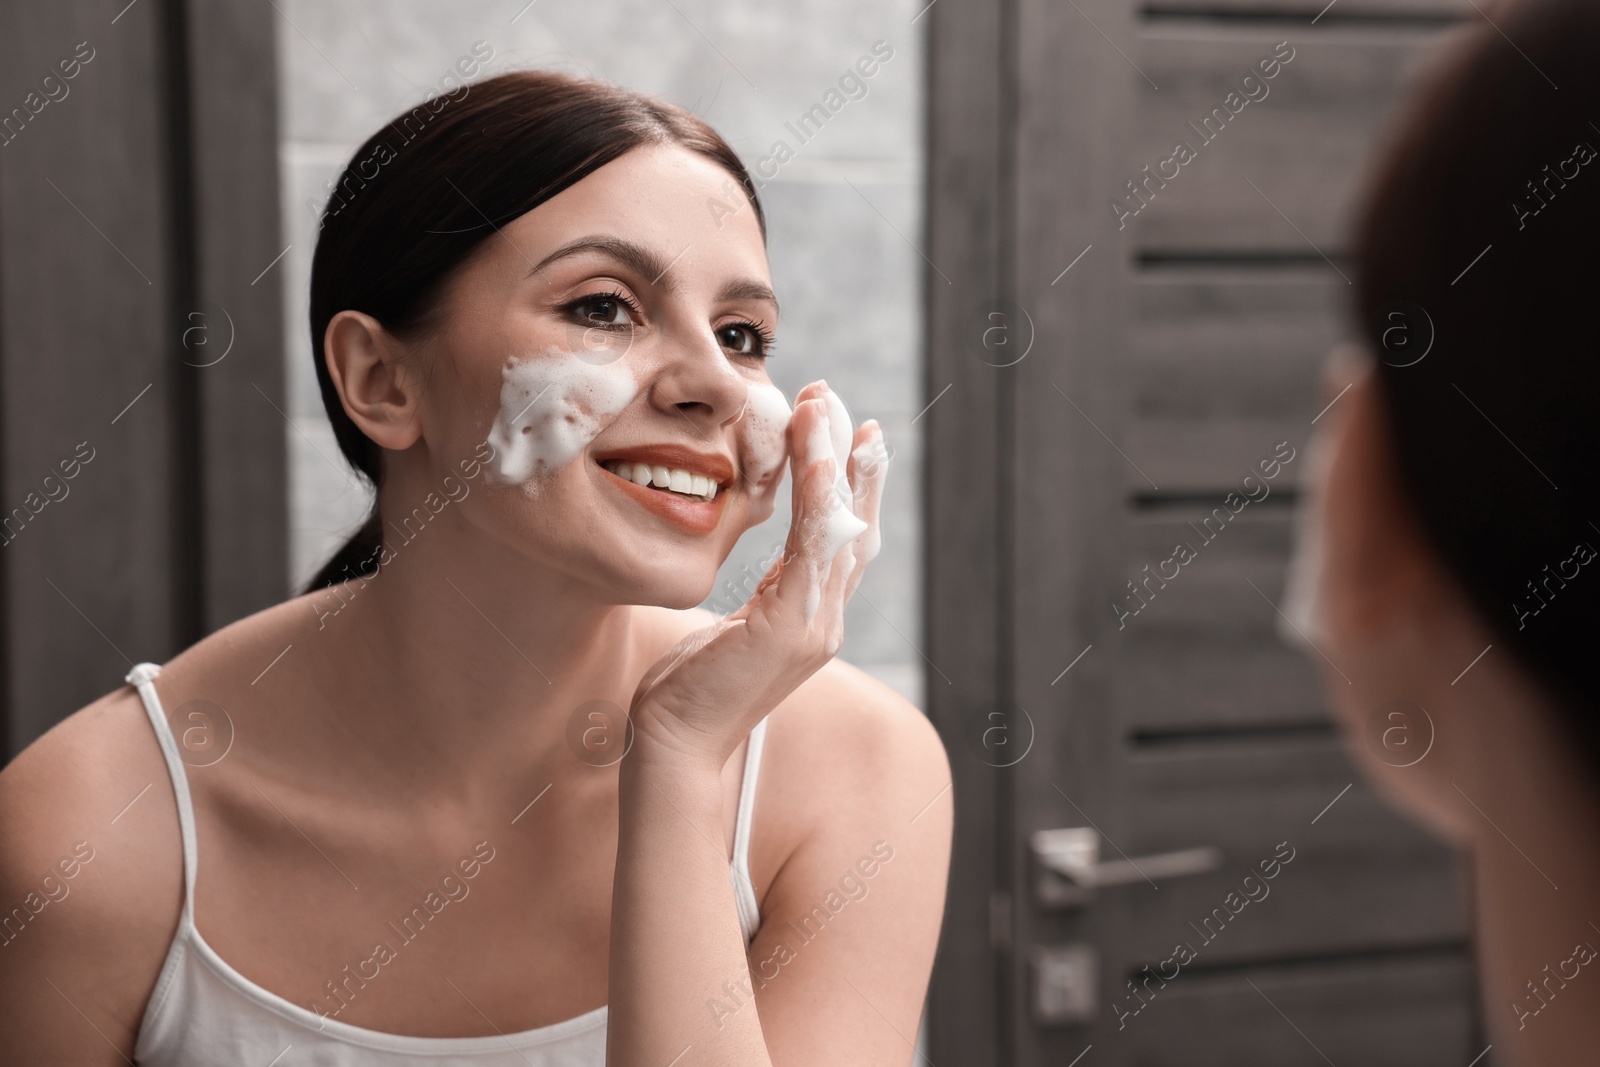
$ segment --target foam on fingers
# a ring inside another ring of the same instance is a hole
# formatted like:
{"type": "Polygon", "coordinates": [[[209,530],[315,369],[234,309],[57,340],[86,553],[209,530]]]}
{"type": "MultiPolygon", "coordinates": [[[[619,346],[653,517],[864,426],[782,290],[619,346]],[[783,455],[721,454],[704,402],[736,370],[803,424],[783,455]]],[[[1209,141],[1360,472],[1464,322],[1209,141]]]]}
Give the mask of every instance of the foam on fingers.
{"type": "Polygon", "coordinates": [[[825,532],[824,558],[830,560],[842,548],[868,529],[868,524],[855,514],[853,508],[853,492],[848,480],[848,466],[854,430],[850,416],[841,398],[829,388],[823,396],[828,415],[822,424],[828,433],[828,447],[835,460],[835,478],[830,500],[825,532]]]}
{"type": "MultiPolygon", "coordinates": [[[[888,460],[880,430],[851,453],[857,474],[858,486],[853,499],[855,513],[859,516],[871,512],[875,513],[880,502],[883,483],[886,477],[888,460]]],[[[869,522],[868,536],[863,540],[860,556],[861,562],[870,562],[876,557],[881,547],[881,536],[877,522],[869,522]]]]}

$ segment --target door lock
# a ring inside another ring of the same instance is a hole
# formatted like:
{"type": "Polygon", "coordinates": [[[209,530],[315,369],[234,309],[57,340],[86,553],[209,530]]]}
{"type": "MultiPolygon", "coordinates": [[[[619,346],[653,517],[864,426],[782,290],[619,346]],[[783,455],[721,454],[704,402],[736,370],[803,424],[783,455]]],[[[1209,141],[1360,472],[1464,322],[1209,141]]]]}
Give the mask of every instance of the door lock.
{"type": "Polygon", "coordinates": [[[1035,946],[1030,956],[1033,974],[1032,1011],[1034,1021],[1042,1026],[1085,1025],[1093,1022],[1099,1010],[1097,990],[1099,967],[1097,951],[1090,944],[1035,946]]]}

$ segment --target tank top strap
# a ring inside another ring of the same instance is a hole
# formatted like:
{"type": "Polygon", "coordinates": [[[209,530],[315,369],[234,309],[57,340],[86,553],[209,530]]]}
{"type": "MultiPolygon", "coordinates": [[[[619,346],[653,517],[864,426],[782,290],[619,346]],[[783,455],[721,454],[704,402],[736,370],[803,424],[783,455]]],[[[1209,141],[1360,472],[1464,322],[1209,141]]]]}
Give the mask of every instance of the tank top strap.
{"type": "Polygon", "coordinates": [[[185,921],[192,916],[194,887],[197,863],[197,843],[193,805],[182,756],[153,683],[161,668],[154,663],[142,662],[133,667],[124,679],[136,687],[163,754],[176,800],[182,845],[185,890],[184,909],[185,921]]]}
{"type": "Polygon", "coordinates": [[[748,870],[748,860],[752,815],[766,732],[769,719],[765,716],[751,731],[749,735],[736,818],[733,861],[743,870],[748,870]]]}
{"type": "Polygon", "coordinates": [[[759,907],[749,869],[749,852],[753,809],[768,721],[765,717],[752,730],[748,737],[735,824],[733,855],[730,865],[738,914],[745,943],[749,945],[761,923],[759,907]]]}

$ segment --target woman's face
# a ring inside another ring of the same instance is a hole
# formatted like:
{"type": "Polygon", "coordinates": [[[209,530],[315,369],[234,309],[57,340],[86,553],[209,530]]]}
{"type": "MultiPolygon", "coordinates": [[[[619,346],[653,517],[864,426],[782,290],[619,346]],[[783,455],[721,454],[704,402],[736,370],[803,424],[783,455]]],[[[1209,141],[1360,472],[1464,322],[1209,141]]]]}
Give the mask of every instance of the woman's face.
{"type": "MultiPolygon", "coordinates": [[[[1325,370],[1325,410],[1306,459],[1305,498],[1283,611],[1297,643],[1305,644],[1352,752],[1369,777],[1387,797],[1443,835],[1465,841],[1474,819],[1452,780],[1472,781],[1472,722],[1462,711],[1461,696],[1451,680],[1487,643],[1473,610],[1450,582],[1425,540],[1398,477],[1370,357],[1354,348],[1335,351],[1325,370]]],[[[1480,664],[1478,682],[1497,668],[1480,664]]]]}
{"type": "Polygon", "coordinates": [[[755,211],[731,175],[708,158],[674,145],[631,150],[533,210],[499,227],[454,277],[443,299],[441,327],[416,346],[431,375],[417,408],[430,476],[443,477],[488,441],[496,453],[459,512],[467,522],[523,557],[597,589],[609,602],[691,606],[703,600],[738,536],[771,514],[783,466],[789,408],[764,365],[778,315],[755,211]]]}

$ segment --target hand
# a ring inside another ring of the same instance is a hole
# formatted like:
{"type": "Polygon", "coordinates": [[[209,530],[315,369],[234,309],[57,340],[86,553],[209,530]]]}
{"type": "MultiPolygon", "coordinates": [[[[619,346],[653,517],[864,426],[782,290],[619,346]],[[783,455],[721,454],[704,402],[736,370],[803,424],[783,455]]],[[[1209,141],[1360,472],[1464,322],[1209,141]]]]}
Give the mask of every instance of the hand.
{"type": "Polygon", "coordinates": [[[686,636],[645,673],[634,695],[632,715],[639,740],[719,771],[751,729],[793,690],[837,653],[842,643],[844,606],[879,547],[879,515],[887,464],[882,431],[874,419],[863,424],[850,439],[846,479],[839,479],[834,449],[846,436],[829,419],[849,418],[823,381],[800,390],[786,436],[792,482],[793,516],[783,555],[764,577],[749,601],[718,623],[686,636]]]}

